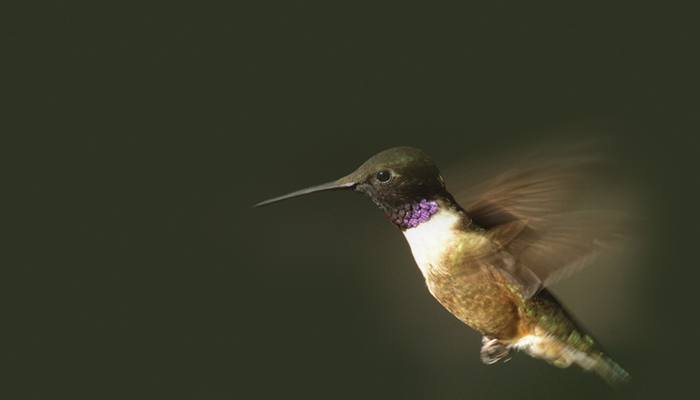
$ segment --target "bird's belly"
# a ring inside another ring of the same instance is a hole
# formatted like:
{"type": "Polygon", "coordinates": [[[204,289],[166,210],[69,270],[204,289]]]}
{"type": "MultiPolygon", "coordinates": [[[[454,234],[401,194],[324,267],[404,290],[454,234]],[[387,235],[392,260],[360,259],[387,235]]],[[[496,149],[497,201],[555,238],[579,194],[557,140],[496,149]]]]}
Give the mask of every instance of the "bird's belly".
{"type": "Polygon", "coordinates": [[[424,277],[431,294],[450,312],[466,324],[488,336],[501,339],[508,339],[514,336],[517,330],[518,318],[517,308],[508,289],[489,272],[480,267],[474,260],[477,254],[488,249],[489,244],[487,239],[479,233],[460,229],[461,216],[457,213],[446,210],[437,213],[430,220],[404,232],[412,251],[414,258],[424,277]]]}
{"type": "Polygon", "coordinates": [[[425,280],[432,295],[449,311],[460,320],[474,329],[489,337],[507,340],[517,336],[519,316],[516,304],[506,288],[490,276],[479,276],[480,272],[466,276],[432,276],[425,280]]]}

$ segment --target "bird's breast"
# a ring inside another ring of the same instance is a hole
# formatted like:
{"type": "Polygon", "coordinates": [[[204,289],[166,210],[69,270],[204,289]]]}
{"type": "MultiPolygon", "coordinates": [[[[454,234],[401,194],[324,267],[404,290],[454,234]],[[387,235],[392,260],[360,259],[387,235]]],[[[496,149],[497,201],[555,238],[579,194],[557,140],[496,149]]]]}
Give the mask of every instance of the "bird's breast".
{"type": "Polygon", "coordinates": [[[486,239],[477,233],[464,230],[463,216],[459,212],[449,209],[442,209],[428,220],[413,228],[405,230],[404,234],[408,242],[415,260],[422,273],[426,278],[432,273],[447,274],[454,265],[452,260],[462,259],[471,249],[478,248],[486,239]]]}
{"type": "Polygon", "coordinates": [[[429,291],[445,308],[463,322],[482,333],[501,338],[510,338],[516,333],[517,312],[506,288],[486,269],[482,268],[483,257],[494,249],[487,236],[479,232],[467,229],[462,213],[448,209],[442,209],[429,220],[404,232],[416,262],[426,280],[429,291]]]}

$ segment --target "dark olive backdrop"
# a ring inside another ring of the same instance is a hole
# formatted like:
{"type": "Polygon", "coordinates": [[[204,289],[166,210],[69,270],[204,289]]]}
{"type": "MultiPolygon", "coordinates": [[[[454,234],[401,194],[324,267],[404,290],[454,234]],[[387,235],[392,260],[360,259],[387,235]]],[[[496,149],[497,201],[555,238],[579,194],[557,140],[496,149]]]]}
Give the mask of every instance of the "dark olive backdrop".
{"type": "Polygon", "coordinates": [[[490,2],[479,5],[398,2],[394,4],[289,1],[263,4],[146,3],[102,5],[59,2],[3,12],[3,42],[6,86],[7,180],[9,242],[3,282],[3,362],[9,369],[0,388],[6,399],[270,399],[275,398],[336,399],[674,398],[695,386],[698,327],[697,202],[698,113],[695,14],[666,4],[653,7],[634,2],[490,2]],[[383,148],[408,144],[426,149],[443,167],[467,158],[486,161],[510,150],[545,143],[569,131],[596,132],[609,140],[619,171],[640,187],[652,239],[633,267],[591,269],[554,288],[633,376],[632,384],[614,393],[595,377],[575,369],[559,370],[518,353],[507,365],[483,366],[478,359],[479,337],[444,311],[428,294],[403,239],[373,206],[359,195],[331,193],[257,210],[249,206],[267,197],[337,177],[383,148]]]}

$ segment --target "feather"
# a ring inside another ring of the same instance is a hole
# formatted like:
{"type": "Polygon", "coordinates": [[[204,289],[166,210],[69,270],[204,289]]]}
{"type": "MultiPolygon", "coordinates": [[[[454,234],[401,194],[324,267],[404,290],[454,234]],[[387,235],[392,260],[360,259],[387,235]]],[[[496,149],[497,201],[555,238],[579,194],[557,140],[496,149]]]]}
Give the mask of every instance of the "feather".
{"type": "MultiPolygon", "coordinates": [[[[631,218],[614,207],[613,195],[617,192],[605,185],[610,180],[604,157],[590,151],[584,152],[581,148],[555,156],[546,154],[522,158],[516,163],[517,167],[498,174],[485,182],[469,186],[460,185],[453,191],[455,199],[461,205],[474,224],[485,230],[495,243],[499,244],[499,258],[505,252],[511,256],[513,261],[509,263],[500,263],[499,272],[518,286],[522,295],[527,299],[542,289],[593,263],[599,255],[623,242],[629,233],[631,218]]],[[[451,184],[460,181],[456,179],[446,181],[451,184]]]]}

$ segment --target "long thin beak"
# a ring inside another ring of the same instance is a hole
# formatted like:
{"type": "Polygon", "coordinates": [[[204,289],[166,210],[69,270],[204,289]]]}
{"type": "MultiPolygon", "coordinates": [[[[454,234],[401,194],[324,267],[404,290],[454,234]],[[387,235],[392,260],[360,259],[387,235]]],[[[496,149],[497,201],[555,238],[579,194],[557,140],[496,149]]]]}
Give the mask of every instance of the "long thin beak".
{"type": "Polygon", "coordinates": [[[291,198],[302,196],[313,193],[322,191],[346,189],[352,188],[356,183],[348,179],[348,177],[345,177],[338,180],[322,184],[299,190],[294,192],[270,199],[255,204],[254,207],[258,207],[267,205],[291,198]]]}

